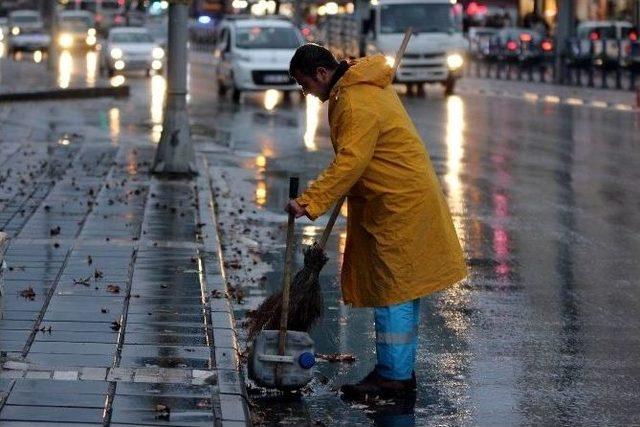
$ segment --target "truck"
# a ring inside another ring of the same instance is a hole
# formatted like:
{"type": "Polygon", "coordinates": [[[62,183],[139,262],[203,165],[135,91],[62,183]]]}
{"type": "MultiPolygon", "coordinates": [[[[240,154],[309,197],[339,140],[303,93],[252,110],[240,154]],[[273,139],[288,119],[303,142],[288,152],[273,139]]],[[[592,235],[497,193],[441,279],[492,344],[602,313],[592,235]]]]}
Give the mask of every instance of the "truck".
{"type": "Polygon", "coordinates": [[[325,44],[338,58],[355,58],[367,55],[382,54],[392,63],[406,29],[411,27],[413,35],[394,78],[394,83],[405,84],[410,91],[414,85],[420,88],[426,83],[438,83],[443,86],[445,95],[453,95],[457,79],[461,78],[467,45],[462,33],[462,6],[453,0],[373,0],[359,3],[353,13],[327,16],[323,26],[322,37],[325,44]]]}

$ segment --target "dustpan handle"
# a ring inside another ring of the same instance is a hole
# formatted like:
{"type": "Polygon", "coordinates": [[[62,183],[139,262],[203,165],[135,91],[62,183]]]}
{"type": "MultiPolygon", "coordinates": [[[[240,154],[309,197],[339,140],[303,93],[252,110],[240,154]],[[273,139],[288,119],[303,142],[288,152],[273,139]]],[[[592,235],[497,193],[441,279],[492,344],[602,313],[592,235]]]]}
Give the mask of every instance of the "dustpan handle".
{"type": "MultiPolygon", "coordinates": [[[[285,350],[286,336],[288,321],[290,293],[292,269],[292,264],[295,222],[295,213],[290,210],[288,218],[285,255],[284,266],[283,284],[281,317],[279,337],[279,355],[284,355],[285,350]]],[[[289,186],[289,199],[295,199],[298,193],[299,181],[299,177],[290,177],[289,186]]]]}
{"type": "Polygon", "coordinates": [[[328,239],[339,214],[340,214],[342,206],[347,196],[342,196],[336,204],[332,212],[327,224],[325,228],[318,244],[320,249],[324,250],[328,239]]]}

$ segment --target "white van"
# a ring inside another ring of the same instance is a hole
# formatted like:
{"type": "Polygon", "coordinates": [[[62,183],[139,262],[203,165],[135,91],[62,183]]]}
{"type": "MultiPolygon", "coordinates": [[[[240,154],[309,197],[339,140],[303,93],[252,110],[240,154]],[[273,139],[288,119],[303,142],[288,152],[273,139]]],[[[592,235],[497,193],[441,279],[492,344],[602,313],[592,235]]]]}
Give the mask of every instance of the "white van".
{"type": "Polygon", "coordinates": [[[413,34],[396,75],[395,81],[409,86],[427,83],[441,83],[444,87],[446,95],[453,93],[456,81],[461,77],[466,49],[466,42],[462,33],[462,6],[448,0],[376,0],[370,2],[368,13],[360,13],[360,23],[356,14],[335,15],[327,17],[324,27],[325,39],[330,50],[340,57],[357,57],[363,54],[369,55],[381,53],[388,57],[389,62],[394,60],[395,54],[401,43],[406,28],[411,27],[413,34]]]}
{"type": "Polygon", "coordinates": [[[304,38],[298,28],[289,20],[274,18],[234,18],[225,19],[220,25],[218,36],[218,43],[215,50],[216,66],[216,72],[219,94],[224,95],[231,89],[234,102],[238,102],[242,91],[258,91],[270,89],[275,89],[290,92],[301,90],[289,74],[289,63],[297,48],[304,43],[304,38]]]}

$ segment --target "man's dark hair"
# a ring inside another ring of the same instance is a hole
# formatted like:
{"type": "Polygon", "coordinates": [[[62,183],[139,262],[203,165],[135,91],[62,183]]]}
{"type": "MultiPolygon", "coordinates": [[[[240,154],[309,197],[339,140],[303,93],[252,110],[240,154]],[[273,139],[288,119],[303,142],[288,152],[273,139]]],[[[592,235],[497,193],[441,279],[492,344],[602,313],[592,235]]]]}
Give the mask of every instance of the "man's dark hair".
{"type": "Polygon", "coordinates": [[[290,62],[289,72],[292,77],[296,72],[306,76],[315,76],[317,68],[322,67],[331,71],[336,69],[339,64],[331,52],[327,49],[319,45],[311,43],[308,43],[298,48],[295,53],[290,62]]]}

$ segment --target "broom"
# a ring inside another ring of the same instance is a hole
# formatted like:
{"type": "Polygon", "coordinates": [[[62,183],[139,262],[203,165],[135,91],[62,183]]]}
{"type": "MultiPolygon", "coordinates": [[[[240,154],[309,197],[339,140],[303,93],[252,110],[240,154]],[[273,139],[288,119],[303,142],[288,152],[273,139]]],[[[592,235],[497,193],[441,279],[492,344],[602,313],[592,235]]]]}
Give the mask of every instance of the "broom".
{"type": "MultiPolygon", "coordinates": [[[[286,295],[280,292],[269,297],[255,310],[247,314],[248,341],[252,340],[263,330],[274,330],[278,329],[308,332],[315,323],[323,314],[324,304],[319,281],[319,273],[328,260],[324,250],[329,236],[346,197],[342,196],[336,204],[319,242],[305,249],[304,254],[304,266],[294,277],[289,289],[285,289],[286,295]],[[283,300],[289,300],[288,309],[282,317],[283,300]]],[[[406,29],[402,43],[396,54],[393,66],[393,75],[394,77],[411,37],[412,31],[410,27],[406,29]]],[[[288,278],[284,277],[286,283],[288,278]]]]}
{"type": "MultiPolygon", "coordinates": [[[[291,289],[289,295],[289,310],[286,329],[290,330],[308,332],[318,319],[322,316],[324,305],[319,278],[320,272],[328,260],[324,250],[329,236],[339,214],[345,198],[343,196],[335,206],[319,241],[308,247],[304,251],[304,264],[302,269],[296,273],[291,283],[291,289]]],[[[253,339],[262,330],[274,330],[280,328],[283,302],[283,291],[269,297],[255,310],[247,314],[248,321],[247,325],[249,341],[253,339]]]]}

